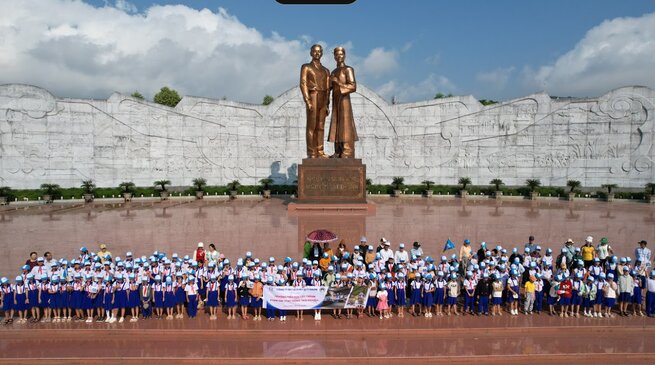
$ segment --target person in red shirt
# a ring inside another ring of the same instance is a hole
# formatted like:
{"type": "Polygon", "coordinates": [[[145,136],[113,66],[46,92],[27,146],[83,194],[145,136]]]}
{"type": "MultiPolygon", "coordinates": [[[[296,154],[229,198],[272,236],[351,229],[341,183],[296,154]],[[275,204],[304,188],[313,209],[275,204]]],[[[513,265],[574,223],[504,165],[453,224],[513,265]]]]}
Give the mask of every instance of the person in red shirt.
{"type": "Polygon", "coordinates": [[[563,279],[560,284],[558,293],[560,296],[560,302],[561,308],[560,317],[569,317],[569,312],[571,301],[573,284],[568,276],[563,279]]]}
{"type": "Polygon", "coordinates": [[[205,260],[205,253],[204,246],[203,242],[199,242],[196,250],[194,250],[193,256],[195,260],[195,262],[196,260],[201,268],[204,264],[205,260]]]}

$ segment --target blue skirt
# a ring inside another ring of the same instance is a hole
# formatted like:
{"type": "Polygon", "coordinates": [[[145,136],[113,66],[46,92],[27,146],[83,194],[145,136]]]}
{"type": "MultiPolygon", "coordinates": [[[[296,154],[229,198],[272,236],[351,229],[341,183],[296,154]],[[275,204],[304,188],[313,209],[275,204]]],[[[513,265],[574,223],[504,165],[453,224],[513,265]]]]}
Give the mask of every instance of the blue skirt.
{"type": "MultiPolygon", "coordinates": [[[[518,300],[518,298],[514,298],[514,294],[508,291],[507,294],[507,303],[512,303],[518,300]]],[[[512,290],[517,293],[519,293],[519,288],[515,286],[516,287],[512,287],[512,290]]]]}
{"type": "Polygon", "coordinates": [[[100,308],[104,306],[103,293],[97,293],[95,298],[92,301],[94,309],[95,308],[100,308]]]}
{"type": "Polygon", "coordinates": [[[502,297],[492,297],[492,305],[502,305],[502,297]]]}
{"type": "Polygon", "coordinates": [[[252,297],[250,302],[250,306],[254,308],[261,308],[262,306],[263,301],[261,297],[259,298],[252,297]]]}
{"type": "Polygon", "coordinates": [[[3,303],[3,311],[7,312],[8,311],[13,309],[14,305],[13,296],[13,291],[12,293],[6,294],[5,295],[3,303]]]}
{"type": "Polygon", "coordinates": [[[605,301],[605,305],[610,308],[614,307],[616,300],[615,298],[606,298],[605,301]]]}
{"type": "Polygon", "coordinates": [[[49,308],[50,296],[50,295],[47,291],[43,290],[41,294],[41,303],[38,305],[42,308],[49,308]]]}
{"type": "Polygon", "coordinates": [[[70,298],[69,305],[71,308],[76,309],[82,309],[82,296],[83,292],[79,291],[73,291],[70,298]]]}
{"type": "Polygon", "coordinates": [[[239,298],[239,305],[244,306],[248,306],[250,302],[250,296],[243,296],[239,298]]]}
{"type": "Polygon", "coordinates": [[[549,295],[547,299],[547,304],[550,305],[555,305],[557,301],[557,297],[553,297],[549,295]]]}
{"type": "Polygon", "coordinates": [[[89,293],[84,293],[82,301],[82,309],[88,310],[89,309],[93,309],[94,307],[94,299],[91,298],[91,294],[89,293]]]}
{"type": "Polygon", "coordinates": [[[570,305],[571,303],[571,297],[560,296],[560,305],[570,305]]]}
{"type": "Polygon", "coordinates": [[[13,308],[20,311],[23,310],[27,310],[26,301],[27,296],[25,292],[21,294],[16,294],[15,302],[13,304],[13,308]]]}
{"type": "Polygon", "coordinates": [[[207,300],[207,306],[211,307],[215,307],[219,305],[218,295],[218,291],[208,291],[207,300]]]}
{"type": "Polygon", "coordinates": [[[437,288],[434,300],[434,304],[441,305],[445,304],[444,303],[445,288],[437,288]]]}
{"type": "Polygon", "coordinates": [[[197,313],[197,295],[189,295],[189,301],[187,309],[188,316],[191,318],[195,317],[197,313]]]}
{"type": "Polygon", "coordinates": [[[59,292],[57,296],[56,307],[61,309],[69,307],[70,295],[71,294],[67,291],[63,292],[59,292]]]}
{"type": "Polygon", "coordinates": [[[421,289],[413,289],[411,295],[410,301],[410,305],[421,304],[422,304],[422,302],[421,289]]]}
{"type": "Polygon", "coordinates": [[[387,289],[388,299],[388,306],[390,307],[396,304],[394,289],[387,289]]]}
{"type": "Polygon", "coordinates": [[[112,310],[113,308],[113,302],[112,304],[113,297],[113,293],[103,293],[103,308],[108,311],[112,310]]]}
{"type": "Polygon", "coordinates": [[[133,290],[129,292],[128,301],[128,307],[130,308],[134,308],[139,306],[141,302],[140,298],[140,294],[138,290],[133,290]]]}
{"type": "Polygon", "coordinates": [[[398,289],[397,292],[396,304],[400,306],[405,306],[406,304],[406,296],[405,289],[398,289]]]}
{"type": "Polygon", "coordinates": [[[236,299],[234,291],[228,291],[227,294],[226,306],[231,308],[236,307],[237,303],[236,304],[236,299]]]}
{"type": "Polygon", "coordinates": [[[27,305],[28,309],[33,308],[39,306],[38,299],[38,290],[29,290],[28,293],[29,304],[27,305]]]}
{"type": "Polygon", "coordinates": [[[153,307],[156,308],[163,308],[164,306],[164,292],[162,291],[155,291],[154,294],[154,300],[153,307]]]}
{"type": "Polygon", "coordinates": [[[424,305],[428,307],[430,307],[434,305],[434,297],[433,292],[426,292],[424,295],[424,305]]]}
{"type": "Polygon", "coordinates": [[[115,293],[113,309],[127,308],[127,292],[124,290],[116,290],[115,293]]]}
{"type": "Polygon", "coordinates": [[[582,298],[579,296],[577,291],[573,291],[571,299],[571,304],[574,305],[580,305],[582,302],[582,298]]]}
{"type": "Polygon", "coordinates": [[[177,305],[184,304],[186,301],[186,293],[184,289],[180,287],[178,287],[175,292],[176,302],[177,305]]]}
{"type": "Polygon", "coordinates": [[[176,304],[176,297],[174,292],[172,291],[168,292],[167,290],[165,293],[164,303],[164,307],[167,308],[173,308],[176,304]]]}
{"type": "Polygon", "coordinates": [[[57,293],[49,294],[49,298],[48,305],[50,309],[56,309],[60,308],[58,306],[60,301],[59,296],[60,298],[60,294],[58,291],[57,293]]]}
{"type": "Polygon", "coordinates": [[[619,302],[631,302],[631,293],[623,292],[619,294],[619,302]]]}
{"type": "Polygon", "coordinates": [[[377,298],[375,297],[370,297],[369,295],[366,306],[375,308],[377,305],[377,298]]]}
{"type": "Polygon", "coordinates": [[[453,297],[449,296],[448,295],[446,304],[449,305],[456,305],[457,303],[457,297],[453,297]]]}
{"type": "Polygon", "coordinates": [[[640,287],[635,287],[633,292],[632,299],[632,303],[638,304],[642,304],[642,291],[640,287]]]}

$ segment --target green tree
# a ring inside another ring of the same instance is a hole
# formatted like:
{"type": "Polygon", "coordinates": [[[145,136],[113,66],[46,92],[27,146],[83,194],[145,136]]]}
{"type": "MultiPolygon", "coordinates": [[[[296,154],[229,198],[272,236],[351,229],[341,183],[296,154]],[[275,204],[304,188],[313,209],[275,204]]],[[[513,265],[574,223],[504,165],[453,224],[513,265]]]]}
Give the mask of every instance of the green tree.
{"type": "Polygon", "coordinates": [[[496,190],[496,191],[500,191],[500,186],[504,184],[504,183],[501,179],[495,178],[490,181],[490,184],[494,185],[496,190]]]}
{"type": "Polygon", "coordinates": [[[167,191],[167,185],[171,185],[171,181],[166,179],[163,180],[159,180],[154,182],[153,184],[154,186],[159,188],[162,191],[167,191]]]}
{"type": "Polygon", "coordinates": [[[567,185],[570,189],[571,194],[572,193],[577,189],[581,187],[581,182],[577,180],[569,180],[567,181],[567,185]]]}
{"type": "Polygon", "coordinates": [[[458,182],[461,186],[462,184],[462,190],[466,190],[467,185],[473,184],[470,178],[468,177],[463,177],[458,180],[458,182]]]}
{"type": "Polygon", "coordinates": [[[453,95],[454,94],[450,93],[447,95],[444,94],[440,92],[439,92],[435,95],[434,99],[439,99],[448,97],[452,97],[453,95]]]}
{"type": "Polygon", "coordinates": [[[176,90],[172,89],[168,87],[162,87],[158,93],[154,95],[153,101],[158,104],[165,105],[170,107],[174,107],[180,102],[181,98],[176,90]]]}
{"type": "Polygon", "coordinates": [[[499,102],[494,100],[488,99],[480,99],[479,101],[482,105],[486,106],[496,104],[499,102]]]}
{"type": "Polygon", "coordinates": [[[262,104],[264,105],[268,105],[272,103],[274,100],[273,96],[267,95],[263,98],[263,100],[262,104]]]}
{"type": "Polygon", "coordinates": [[[535,192],[537,188],[541,186],[541,181],[538,179],[527,179],[526,182],[526,184],[529,188],[531,192],[535,192]]]}
{"type": "Polygon", "coordinates": [[[650,192],[650,195],[655,195],[655,183],[651,182],[652,183],[647,183],[645,186],[646,190],[650,192]]]}
{"type": "Polygon", "coordinates": [[[138,91],[134,91],[131,95],[132,97],[142,100],[144,99],[144,96],[138,91]]]}

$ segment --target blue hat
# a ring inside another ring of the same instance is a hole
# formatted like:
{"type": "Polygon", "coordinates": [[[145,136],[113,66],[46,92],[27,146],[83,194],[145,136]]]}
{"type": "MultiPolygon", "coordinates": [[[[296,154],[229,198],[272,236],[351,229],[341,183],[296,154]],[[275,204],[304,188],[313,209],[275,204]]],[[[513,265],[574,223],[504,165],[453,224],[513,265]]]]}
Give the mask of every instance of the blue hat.
{"type": "Polygon", "coordinates": [[[156,280],[154,281],[160,281],[161,280],[161,276],[160,275],[156,275],[154,279],[156,280]]]}
{"type": "Polygon", "coordinates": [[[30,268],[30,266],[28,265],[23,265],[22,268],[22,270],[29,270],[30,268]]]}
{"type": "Polygon", "coordinates": [[[469,239],[465,239],[464,242],[464,244],[470,244],[470,240],[469,239]]]}
{"type": "Polygon", "coordinates": [[[17,282],[21,282],[23,281],[23,277],[21,276],[17,276],[15,280],[17,282]]]}
{"type": "Polygon", "coordinates": [[[234,281],[234,276],[233,275],[229,275],[228,278],[229,281],[234,281]]]}

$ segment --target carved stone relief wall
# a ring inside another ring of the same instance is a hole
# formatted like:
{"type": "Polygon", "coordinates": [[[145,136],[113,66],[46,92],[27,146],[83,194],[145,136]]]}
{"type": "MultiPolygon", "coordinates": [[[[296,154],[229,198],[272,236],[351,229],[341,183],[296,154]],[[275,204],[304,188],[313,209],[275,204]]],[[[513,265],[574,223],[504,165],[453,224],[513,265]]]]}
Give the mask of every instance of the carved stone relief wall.
{"type": "MultiPolygon", "coordinates": [[[[0,185],[16,188],[36,188],[42,183],[57,183],[63,186],[79,186],[82,179],[92,179],[100,186],[115,186],[123,181],[132,181],[139,185],[150,185],[154,180],[170,179],[174,185],[190,185],[192,178],[203,177],[211,184],[224,184],[236,178],[244,184],[256,184],[260,178],[272,177],[276,183],[293,183],[297,178],[297,165],[305,155],[305,108],[298,88],[291,89],[266,106],[185,96],[176,108],[171,108],[116,93],[106,100],[57,98],[44,89],[27,85],[0,85],[0,185]]],[[[526,179],[539,177],[544,185],[564,185],[568,179],[580,180],[584,186],[599,186],[606,183],[615,183],[623,187],[640,187],[655,180],[654,121],[655,91],[642,87],[624,87],[592,99],[552,99],[543,92],[485,107],[470,95],[413,103],[392,105],[361,84],[352,101],[359,137],[356,154],[367,166],[367,173],[374,183],[390,183],[393,176],[404,176],[407,183],[419,183],[427,178],[439,184],[455,184],[459,177],[468,176],[477,184],[487,184],[492,178],[499,178],[509,185],[523,185],[526,179]]],[[[327,153],[332,153],[332,145],[326,144],[327,153]]]]}

